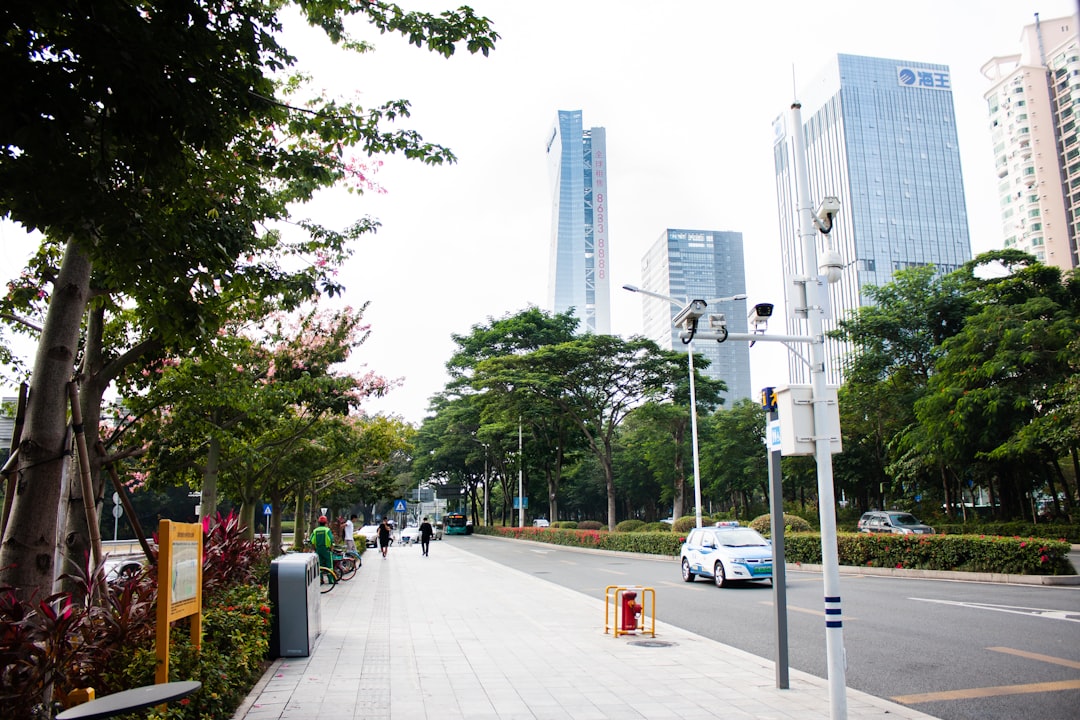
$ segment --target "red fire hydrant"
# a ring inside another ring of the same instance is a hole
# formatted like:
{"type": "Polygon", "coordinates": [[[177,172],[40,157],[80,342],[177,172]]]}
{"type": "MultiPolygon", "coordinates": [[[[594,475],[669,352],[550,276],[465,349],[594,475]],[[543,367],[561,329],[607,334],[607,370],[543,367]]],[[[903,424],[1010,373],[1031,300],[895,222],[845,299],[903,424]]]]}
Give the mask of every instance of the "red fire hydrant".
{"type": "Polygon", "coordinates": [[[638,618],[643,606],[636,602],[636,597],[637,593],[632,591],[622,592],[622,598],[621,631],[635,631],[638,626],[638,618]]]}

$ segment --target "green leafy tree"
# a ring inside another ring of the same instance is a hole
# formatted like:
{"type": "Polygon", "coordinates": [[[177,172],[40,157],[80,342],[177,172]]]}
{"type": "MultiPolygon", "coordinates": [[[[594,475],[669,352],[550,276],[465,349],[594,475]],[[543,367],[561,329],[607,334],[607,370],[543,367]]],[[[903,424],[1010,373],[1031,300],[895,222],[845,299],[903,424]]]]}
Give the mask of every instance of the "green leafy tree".
{"type": "Polygon", "coordinates": [[[969,466],[978,478],[994,487],[1003,513],[1007,516],[1020,516],[1029,505],[1023,498],[1035,494],[1052,474],[1041,474],[1038,470],[1057,463],[1057,453],[1063,449],[1053,436],[1034,435],[1029,428],[1054,424],[1062,406],[1060,391],[1072,373],[1073,344],[1080,333],[1080,306],[1073,283],[1062,284],[1059,269],[1037,263],[1033,257],[1011,251],[984,254],[961,269],[976,304],[960,332],[945,341],[926,395],[916,403],[916,414],[926,436],[933,436],[955,467],[969,466]],[[979,277],[978,269],[991,261],[1003,262],[1009,272],[1005,276],[979,277]]]}
{"type": "MultiPolygon", "coordinates": [[[[482,393],[476,398],[480,404],[480,416],[476,430],[476,440],[494,466],[503,483],[508,483],[506,459],[516,457],[518,424],[522,423],[529,436],[525,451],[529,470],[544,478],[549,518],[554,521],[559,518],[558,493],[565,458],[580,446],[580,436],[565,416],[549,403],[538,397],[525,398],[514,394],[482,393]]],[[[450,388],[461,393],[477,392],[468,383],[479,363],[488,358],[526,353],[544,346],[572,340],[579,321],[571,312],[551,314],[534,307],[474,326],[468,335],[452,335],[458,348],[446,367],[455,379],[450,388]]],[[[503,493],[503,522],[506,522],[506,500],[514,494],[503,493]]]]}
{"type": "MultiPolygon", "coordinates": [[[[0,71],[8,80],[6,110],[0,114],[0,140],[7,150],[0,158],[0,214],[41,232],[61,251],[35,360],[19,465],[25,483],[16,497],[0,550],[0,582],[30,594],[47,595],[53,581],[53,513],[40,511],[60,504],[68,382],[78,362],[80,331],[93,284],[129,298],[158,320],[163,335],[193,327],[213,330],[212,299],[204,290],[230,278],[245,256],[273,245],[273,235],[256,232],[268,220],[287,218],[289,204],[309,199],[316,190],[341,180],[347,172],[346,148],[359,147],[366,153],[400,152],[427,162],[447,162],[453,155],[410,132],[384,132],[379,124],[408,114],[408,104],[400,100],[369,111],[324,100],[298,109],[281,100],[273,78],[295,60],[276,40],[281,3],[239,5],[217,1],[117,3],[83,12],[62,5],[10,0],[0,10],[6,33],[0,48],[0,71]]],[[[449,56],[459,44],[486,55],[498,36],[467,8],[437,16],[405,12],[391,3],[299,2],[295,3],[309,20],[342,46],[364,49],[344,32],[345,18],[361,14],[379,30],[404,34],[415,44],[449,56]]],[[[313,244],[329,252],[340,252],[347,235],[323,233],[311,226],[313,244]]]]}
{"type": "Polygon", "coordinates": [[[747,399],[736,401],[733,407],[713,414],[704,425],[706,439],[702,446],[702,459],[703,477],[707,478],[704,496],[718,499],[724,509],[742,507],[741,517],[752,517],[763,500],[768,498],[768,459],[764,444],[765,428],[765,414],[760,404],[747,399]]]}
{"type": "MultiPolygon", "coordinates": [[[[650,402],[639,408],[644,420],[654,426],[662,434],[651,447],[650,462],[654,468],[669,480],[667,484],[673,491],[664,493],[665,499],[670,501],[673,509],[672,517],[677,520],[686,510],[687,468],[688,461],[692,470],[692,420],[690,415],[689,368],[689,356],[685,355],[686,360],[670,379],[673,392],[672,402],[650,402]],[[658,465],[670,463],[671,472],[661,471],[658,465]]],[[[722,394],[727,388],[724,382],[700,373],[709,367],[708,357],[695,357],[695,394],[698,417],[711,413],[723,402],[722,394]]]]}
{"type": "Polygon", "coordinates": [[[575,424],[602,468],[606,484],[608,526],[613,529],[616,523],[616,499],[613,463],[614,439],[617,428],[630,410],[645,401],[672,393],[671,379],[680,362],[679,354],[661,351],[652,341],[641,338],[626,340],[611,336],[589,334],[569,342],[546,346],[524,355],[501,356],[481,362],[477,367],[473,383],[478,388],[501,393],[519,393],[549,402],[575,424]]]}
{"type": "Polygon", "coordinates": [[[940,344],[960,330],[971,301],[955,278],[936,276],[932,266],[899,271],[887,285],[864,288],[872,304],[859,308],[852,316],[840,321],[834,335],[850,343],[855,348],[846,370],[840,405],[844,453],[833,458],[837,484],[864,509],[884,506],[883,487],[892,487],[892,473],[905,466],[908,479],[933,477],[944,467],[939,454],[903,454],[904,434],[918,432],[914,411],[915,402],[925,395],[934,366],[943,351],[940,344]]]}

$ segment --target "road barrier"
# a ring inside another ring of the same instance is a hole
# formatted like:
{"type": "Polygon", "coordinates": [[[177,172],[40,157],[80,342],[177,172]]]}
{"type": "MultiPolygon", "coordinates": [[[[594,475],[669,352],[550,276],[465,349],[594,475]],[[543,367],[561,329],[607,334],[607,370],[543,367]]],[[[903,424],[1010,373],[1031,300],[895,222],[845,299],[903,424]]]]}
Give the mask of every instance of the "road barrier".
{"type": "Polygon", "coordinates": [[[640,632],[655,637],[656,601],[655,591],[652,587],[632,586],[620,586],[610,585],[605,590],[605,634],[613,630],[613,637],[640,632]],[[651,600],[650,611],[646,612],[647,600],[651,600]]]}

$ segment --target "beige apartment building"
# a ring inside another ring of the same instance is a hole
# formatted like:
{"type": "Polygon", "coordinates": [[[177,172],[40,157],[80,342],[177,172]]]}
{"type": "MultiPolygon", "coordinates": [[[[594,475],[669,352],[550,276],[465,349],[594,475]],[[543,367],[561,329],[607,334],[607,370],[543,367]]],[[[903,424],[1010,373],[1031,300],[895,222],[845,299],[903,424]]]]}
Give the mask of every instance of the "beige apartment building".
{"type": "Polygon", "coordinates": [[[988,104],[1003,231],[1003,246],[1028,252],[1046,264],[1068,270],[1078,266],[1077,239],[1080,234],[1080,135],[1077,124],[1080,107],[1080,43],[1076,16],[1041,20],[1036,14],[1034,23],[1022,29],[1019,54],[995,57],[983,65],[982,73],[992,84],[984,96],[988,104]]]}

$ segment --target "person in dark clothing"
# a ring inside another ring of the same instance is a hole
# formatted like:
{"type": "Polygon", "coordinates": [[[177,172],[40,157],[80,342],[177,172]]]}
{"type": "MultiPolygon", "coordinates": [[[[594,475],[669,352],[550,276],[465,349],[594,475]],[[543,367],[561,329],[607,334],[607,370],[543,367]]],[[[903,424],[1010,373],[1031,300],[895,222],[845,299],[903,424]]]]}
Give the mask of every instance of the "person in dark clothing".
{"type": "Polygon", "coordinates": [[[422,522],[419,527],[421,546],[423,556],[428,556],[430,541],[434,533],[434,530],[427,517],[424,517],[422,522]]]}
{"type": "Polygon", "coordinates": [[[387,551],[389,546],[392,542],[391,529],[388,521],[384,518],[378,529],[378,541],[383,558],[387,557],[387,551]]]}

